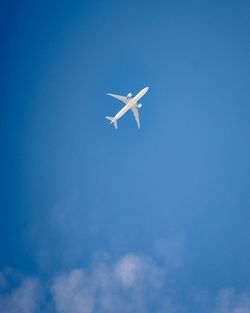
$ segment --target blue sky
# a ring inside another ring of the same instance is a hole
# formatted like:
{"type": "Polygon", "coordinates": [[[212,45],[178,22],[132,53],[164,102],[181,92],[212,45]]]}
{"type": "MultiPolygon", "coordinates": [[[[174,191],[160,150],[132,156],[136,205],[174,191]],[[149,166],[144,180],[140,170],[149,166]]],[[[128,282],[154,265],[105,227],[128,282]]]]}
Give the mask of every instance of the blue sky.
{"type": "Polygon", "coordinates": [[[59,1],[22,1],[1,2],[1,140],[0,299],[0,311],[6,313],[30,313],[49,312],[54,313],[143,312],[196,312],[227,313],[250,312],[250,192],[249,140],[250,91],[250,1],[59,1]],[[149,91],[142,100],[143,106],[140,110],[141,127],[138,131],[131,111],[121,119],[117,132],[103,117],[116,114],[123,104],[105,95],[109,92],[125,95],[129,92],[135,94],[145,86],[150,86],[149,91]]]}

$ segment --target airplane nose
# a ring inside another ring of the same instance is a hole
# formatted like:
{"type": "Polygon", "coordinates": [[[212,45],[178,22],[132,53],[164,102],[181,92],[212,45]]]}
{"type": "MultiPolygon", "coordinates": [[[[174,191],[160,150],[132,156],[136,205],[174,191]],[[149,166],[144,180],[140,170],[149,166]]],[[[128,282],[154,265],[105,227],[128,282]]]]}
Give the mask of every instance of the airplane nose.
{"type": "Polygon", "coordinates": [[[146,87],[144,89],[146,93],[149,89],[149,87],[146,87]]]}

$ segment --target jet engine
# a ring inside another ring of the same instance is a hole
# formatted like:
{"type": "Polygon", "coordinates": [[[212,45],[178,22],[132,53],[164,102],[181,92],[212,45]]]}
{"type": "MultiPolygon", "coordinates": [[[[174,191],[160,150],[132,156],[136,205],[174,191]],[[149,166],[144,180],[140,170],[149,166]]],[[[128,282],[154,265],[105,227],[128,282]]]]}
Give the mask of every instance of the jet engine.
{"type": "Polygon", "coordinates": [[[138,105],[137,103],[137,107],[139,110],[142,106],[142,104],[140,102],[138,105]]]}
{"type": "Polygon", "coordinates": [[[132,97],[132,93],[128,93],[127,98],[131,98],[132,97]]]}

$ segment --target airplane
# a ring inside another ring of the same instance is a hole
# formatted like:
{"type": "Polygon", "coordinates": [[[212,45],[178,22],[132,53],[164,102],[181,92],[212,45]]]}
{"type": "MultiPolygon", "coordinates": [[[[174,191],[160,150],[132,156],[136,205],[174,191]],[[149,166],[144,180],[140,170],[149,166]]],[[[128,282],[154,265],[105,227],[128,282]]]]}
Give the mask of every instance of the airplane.
{"type": "Polygon", "coordinates": [[[114,117],[108,116],[104,117],[110,121],[110,124],[114,124],[115,129],[119,128],[118,127],[118,122],[117,124],[118,119],[122,117],[130,108],[134,115],[138,128],[140,128],[140,123],[138,109],[142,108],[142,104],[137,102],[148,92],[149,87],[145,87],[134,97],[132,99],[132,94],[130,93],[129,92],[127,96],[122,96],[110,93],[106,94],[113,97],[125,103],[125,105],[114,117]]]}

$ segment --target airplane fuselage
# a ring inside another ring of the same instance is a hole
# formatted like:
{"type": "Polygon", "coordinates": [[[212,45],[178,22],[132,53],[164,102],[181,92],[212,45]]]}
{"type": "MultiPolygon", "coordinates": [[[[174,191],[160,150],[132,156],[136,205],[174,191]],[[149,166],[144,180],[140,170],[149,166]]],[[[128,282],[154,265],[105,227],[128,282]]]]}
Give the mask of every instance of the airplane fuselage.
{"type": "Polygon", "coordinates": [[[142,98],[145,95],[149,88],[147,87],[143,88],[135,97],[131,98],[129,98],[128,96],[126,105],[115,115],[112,121],[112,123],[120,118],[129,110],[134,106],[137,105],[138,100],[142,98]]]}

